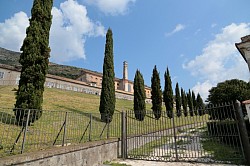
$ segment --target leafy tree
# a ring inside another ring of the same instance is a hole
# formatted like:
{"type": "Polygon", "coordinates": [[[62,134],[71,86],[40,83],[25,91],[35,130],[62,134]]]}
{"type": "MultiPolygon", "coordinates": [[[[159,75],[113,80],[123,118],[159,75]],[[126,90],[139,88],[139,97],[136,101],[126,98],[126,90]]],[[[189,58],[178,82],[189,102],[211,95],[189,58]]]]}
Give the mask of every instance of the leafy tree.
{"type": "Polygon", "coordinates": [[[181,99],[180,94],[179,87],[178,83],[176,83],[175,94],[176,98],[175,96],[176,106],[176,110],[178,118],[180,115],[181,117],[181,99]]]}
{"type": "Polygon", "coordinates": [[[196,98],[194,91],[193,90],[191,95],[192,99],[193,106],[194,114],[197,115],[198,115],[197,109],[197,105],[196,98]]]}
{"type": "MultiPolygon", "coordinates": [[[[248,83],[242,80],[234,79],[230,80],[227,80],[223,82],[218,83],[216,87],[212,87],[209,91],[208,99],[207,99],[209,103],[214,104],[224,103],[229,102],[234,102],[237,100],[239,100],[241,102],[250,98],[250,85],[249,81],[248,83]]],[[[236,118],[234,116],[233,109],[229,110],[230,109],[216,109],[218,110],[211,111],[209,112],[210,116],[210,119],[221,119],[219,120],[228,119],[232,119],[236,118]]],[[[245,115],[245,111],[244,108],[246,107],[241,107],[243,108],[243,112],[245,115]]]]}
{"type": "Polygon", "coordinates": [[[160,82],[159,71],[158,73],[157,69],[155,64],[153,71],[153,73],[151,79],[151,93],[152,105],[152,109],[154,113],[154,115],[157,120],[161,117],[162,107],[162,92],[160,82]]]}
{"type": "Polygon", "coordinates": [[[196,100],[197,106],[196,104],[198,111],[198,113],[200,116],[204,114],[205,105],[199,93],[198,92],[196,100]]]}
{"type": "Polygon", "coordinates": [[[250,98],[250,82],[248,82],[248,83],[242,80],[234,79],[230,80],[227,80],[223,82],[218,83],[216,87],[212,87],[209,91],[208,99],[207,99],[209,103],[216,104],[226,102],[236,101],[237,100],[242,101],[246,100],[250,98]]]}
{"type": "Polygon", "coordinates": [[[115,95],[115,88],[114,81],[115,75],[114,71],[113,52],[113,43],[112,30],[109,28],[107,32],[106,36],[105,53],[103,66],[103,70],[102,87],[100,99],[100,103],[99,110],[101,114],[101,118],[104,122],[108,123],[112,121],[112,117],[115,109],[115,104],[116,100],[115,95]]]}
{"type": "Polygon", "coordinates": [[[189,88],[189,92],[187,94],[187,98],[189,110],[190,117],[191,116],[195,115],[194,114],[193,108],[192,95],[190,90],[189,88]]]}
{"type": "Polygon", "coordinates": [[[170,74],[168,68],[167,69],[167,70],[164,75],[165,80],[165,84],[163,96],[163,100],[164,100],[167,113],[167,116],[170,118],[172,118],[173,114],[173,95],[172,84],[170,74]]]}
{"type": "Polygon", "coordinates": [[[144,84],[144,80],[142,75],[139,70],[137,70],[134,79],[134,108],[135,118],[140,121],[143,121],[146,114],[146,106],[145,101],[146,97],[144,84]]]}
{"type": "Polygon", "coordinates": [[[183,112],[184,116],[187,116],[188,115],[187,106],[187,97],[185,92],[181,87],[181,97],[182,103],[181,101],[183,108],[183,112]]]}
{"type": "Polygon", "coordinates": [[[49,41],[49,34],[52,21],[52,17],[51,13],[53,2],[53,0],[34,0],[33,6],[31,10],[31,18],[29,19],[30,23],[29,27],[26,30],[26,36],[23,42],[21,49],[22,52],[20,56],[19,62],[22,66],[21,72],[20,79],[16,96],[16,101],[14,110],[16,118],[19,122],[23,122],[27,120],[28,112],[24,109],[31,109],[31,115],[29,119],[29,124],[40,118],[42,114],[42,107],[43,99],[44,85],[48,68],[49,58],[50,54],[49,41]]]}

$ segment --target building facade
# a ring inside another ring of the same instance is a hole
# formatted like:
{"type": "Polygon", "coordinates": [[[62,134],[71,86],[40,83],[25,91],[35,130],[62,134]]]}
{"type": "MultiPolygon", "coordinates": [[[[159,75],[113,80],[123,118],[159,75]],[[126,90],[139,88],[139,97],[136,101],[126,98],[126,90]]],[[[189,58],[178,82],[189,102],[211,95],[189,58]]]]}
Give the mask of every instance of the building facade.
{"type": "MultiPolygon", "coordinates": [[[[125,60],[123,63],[123,79],[115,78],[115,90],[117,90],[127,92],[133,94],[134,92],[133,86],[133,82],[129,80],[128,79],[128,64],[125,60]]],[[[76,80],[84,82],[89,85],[94,87],[98,87],[101,88],[102,84],[102,73],[100,73],[84,69],[83,68],[81,75],[76,80]]],[[[146,98],[150,98],[151,96],[151,88],[147,86],[145,86],[145,90],[146,98]]]]}
{"type": "Polygon", "coordinates": [[[239,51],[244,59],[248,65],[249,71],[250,73],[250,35],[246,35],[248,36],[245,36],[241,38],[241,42],[240,43],[236,43],[235,45],[236,47],[239,51]]]}
{"type": "MultiPolygon", "coordinates": [[[[83,70],[81,76],[79,77],[75,80],[62,77],[49,74],[47,74],[45,83],[45,87],[52,88],[56,88],[60,89],[86,93],[91,94],[100,95],[101,91],[102,79],[102,74],[100,73],[84,69],[83,70]]],[[[127,69],[127,63],[124,62],[124,65],[126,72],[124,72],[124,77],[121,79],[115,78],[115,84],[116,98],[120,99],[133,100],[133,82],[128,80],[128,76],[127,69]]],[[[0,85],[18,85],[20,78],[20,73],[21,69],[12,66],[1,64],[0,65],[0,85]]],[[[147,86],[145,89],[147,100],[146,98],[146,102],[151,102],[151,89],[147,86]]]]}

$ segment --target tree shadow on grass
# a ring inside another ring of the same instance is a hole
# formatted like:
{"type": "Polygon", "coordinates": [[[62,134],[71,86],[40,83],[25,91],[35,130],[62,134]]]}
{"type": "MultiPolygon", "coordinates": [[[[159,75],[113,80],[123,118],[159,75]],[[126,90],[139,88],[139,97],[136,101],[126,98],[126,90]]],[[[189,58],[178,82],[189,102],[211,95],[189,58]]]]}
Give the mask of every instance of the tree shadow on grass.
{"type": "Polygon", "coordinates": [[[64,106],[58,105],[56,105],[57,107],[65,109],[70,111],[73,112],[77,113],[89,118],[90,116],[90,114],[92,114],[92,120],[99,122],[104,122],[98,117],[93,115],[93,113],[88,113],[84,112],[81,111],[76,109],[70,108],[64,106]]]}
{"type": "Polygon", "coordinates": [[[5,123],[3,124],[17,125],[16,121],[16,117],[14,115],[4,112],[0,112],[0,122],[5,123]]]}

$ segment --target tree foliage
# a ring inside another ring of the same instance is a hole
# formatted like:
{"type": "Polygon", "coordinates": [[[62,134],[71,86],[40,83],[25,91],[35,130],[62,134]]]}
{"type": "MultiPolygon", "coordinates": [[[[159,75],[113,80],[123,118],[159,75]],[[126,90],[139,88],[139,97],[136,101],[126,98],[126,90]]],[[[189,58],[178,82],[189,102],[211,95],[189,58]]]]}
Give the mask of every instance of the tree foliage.
{"type": "Polygon", "coordinates": [[[189,113],[191,117],[192,116],[194,115],[193,104],[192,95],[190,90],[189,88],[189,92],[187,94],[187,101],[189,109],[189,113]]]}
{"type": "Polygon", "coordinates": [[[185,116],[189,115],[188,114],[187,107],[187,97],[185,92],[181,87],[181,97],[182,103],[181,101],[182,104],[184,117],[185,116]]]}
{"type": "Polygon", "coordinates": [[[177,82],[176,85],[175,90],[175,94],[176,108],[176,112],[178,117],[181,116],[182,112],[181,111],[181,99],[180,95],[179,86],[177,82]]]}
{"type": "Polygon", "coordinates": [[[173,95],[172,84],[170,74],[168,68],[167,69],[167,70],[164,75],[165,80],[165,84],[163,96],[163,100],[164,100],[167,113],[167,116],[170,118],[172,118],[173,114],[173,95]]]}
{"type": "Polygon", "coordinates": [[[143,121],[146,113],[146,106],[145,101],[146,97],[144,84],[144,80],[142,75],[139,70],[137,70],[134,79],[134,108],[135,118],[140,121],[143,121]]]}
{"type": "Polygon", "coordinates": [[[20,56],[19,62],[22,66],[19,84],[18,89],[16,94],[15,113],[17,120],[22,121],[27,121],[27,111],[24,111],[24,109],[32,109],[30,114],[29,123],[33,122],[41,117],[42,113],[43,94],[44,90],[44,85],[48,68],[49,58],[50,54],[49,41],[49,34],[52,21],[52,17],[51,13],[53,2],[53,0],[34,0],[32,9],[31,10],[31,18],[29,19],[30,23],[29,27],[26,30],[26,36],[23,42],[21,49],[22,52],[20,56]]]}
{"type": "Polygon", "coordinates": [[[236,101],[237,100],[242,101],[246,100],[250,98],[250,83],[244,82],[246,81],[235,79],[231,79],[233,80],[227,80],[223,82],[218,83],[216,87],[212,87],[209,91],[208,99],[207,99],[209,103],[216,104],[226,102],[236,101]]]}
{"type": "Polygon", "coordinates": [[[100,101],[99,111],[101,114],[101,118],[103,122],[109,123],[111,120],[112,122],[112,118],[115,108],[115,104],[116,100],[115,95],[115,88],[114,81],[115,75],[114,71],[113,52],[113,37],[112,30],[109,28],[106,35],[106,39],[103,68],[102,88],[101,92],[100,101]]]}
{"type": "Polygon", "coordinates": [[[154,113],[154,115],[157,120],[161,117],[162,107],[162,93],[160,81],[159,72],[157,70],[156,66],[154,66],[153,73],[151,79],[151,93],[152,105],[152,109],[154,113]]]}
{"type": "MultiPolygon", "coordinates": [[[[227,80],[223,82],[218,83],[216,87],[212,87],[209,91],[208,99],[207,99],[209,103],[213,104],[217,104],[230,102],[234,102],[237,100],[239,100],[241,102],[250,98],[250,85],[249,81],[248,83],[242,80],[234,79],[230,80],[227,80]]],[[[221,119],[219,120],[228,119],[234,119],[235,117],[232,108],[231,111],[230,111],[223,109],[216,109],[218,110],[211,111],[209,112],[210,116],[210,119],[221,119]]],[[[245,113],[244,110],[243,108],[243,113],[245,113]]],[[[241,107],[244,108],[246,107],[241,107]]]]}
{"type": "Polygon", "coordinates": [[[200,116],[204,114],[205,112],[204,113],[205,109],[204,111],[205,107],[205,105],[202,98],[201,97],[199,93],[197,95],[196,102],[196,106],[198,110],[198,113],[200,116]]]}
{"type": "Polygon", "coordinates": [[[197,109],[197,105],[196,98],[194,91],[192,91],[191,98],[192,96],[193,110],[195,115],[198,115],[197,109]]]}

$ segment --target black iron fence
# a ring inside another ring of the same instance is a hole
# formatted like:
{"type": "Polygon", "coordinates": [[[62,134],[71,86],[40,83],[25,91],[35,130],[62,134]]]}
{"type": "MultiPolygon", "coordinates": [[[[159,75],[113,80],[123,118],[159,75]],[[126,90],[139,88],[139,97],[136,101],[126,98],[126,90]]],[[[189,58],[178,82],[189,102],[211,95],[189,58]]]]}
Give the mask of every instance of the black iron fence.
{"type": "Polygon", "coordinates": [[[25,110],[0,108],[0,157],[50,148],[60,146],[77,145],[85,142],[113,138],[119,138],[121,144],[120,154],[122,158],[142,159],[146,160],[169,161],[186,161],[209,162],[239,163],[249,159],[249,142],[240,104],[228,103],[217,105],[209,105],[203,108],[190,111],[187,113],[173,112],[173,115],[170,119],[168,114],[163,110],[161,118],[157,119],[152,111],[147,111],[143,121],[137,121],[134,111],[130,110],[123,112],[115,112],[110,123],[102,122],[100,113],[87,113],[79,111],[42,111],[29,109],[25,110]]]}
{"type": "MultiPolygon", "coordinates": [[[[172,118],[169,118],[166,113],[163,113],[160,119],[156,120],[152,111],[147,111],[145,115],[144,121],[137,121],[133,111],[127,111],[124,116],[125,118],[126,134],[126,141],[123,146],[125,146],[122,157],[126,158],[147,160],[168,161],[187,161],[221,163],[241,164],[247,161],[249,154],[247,154],[247,148],[249,152],[249,143],[247,135],[243,135],[247,132],[245,127],[241,125],[246,122],[244,122],[241,110],[237,110],[234,103],[223,103],[225,104],[209,105],[203,108],[192,110],[193,113],[184,114],[183,111],[181,115],[174,112],[172,118]]],[[[237,107],[240,103],[236,103],[237,107]]]]}
{"type": "Polygon", "coordinates": [[[63,146],[74,145],[86,142],[111,138],[117,138],[121,135],[120,132],[120,125],[121,117],[119,113],[115,113],[113,116],[113,120],[109,123],[105,123],[101,121],[99,113],[70,112],[54,111],[49,111],[43,110],[42,114],[38,120],[34,121],[34,123],[30,123],[30,118],[37,119],[35,111],[36,113],[39,110],[26,109],[28,110],[16,109],[17,110],[2,108],[0,110],[0,157],[21,153],[45,149],[57,146],[63,146]],[[23,118],[16,116],[15,113],[18,114],[24,114],[27,116],[22,116],[23,118]]]}

